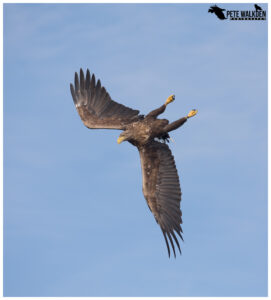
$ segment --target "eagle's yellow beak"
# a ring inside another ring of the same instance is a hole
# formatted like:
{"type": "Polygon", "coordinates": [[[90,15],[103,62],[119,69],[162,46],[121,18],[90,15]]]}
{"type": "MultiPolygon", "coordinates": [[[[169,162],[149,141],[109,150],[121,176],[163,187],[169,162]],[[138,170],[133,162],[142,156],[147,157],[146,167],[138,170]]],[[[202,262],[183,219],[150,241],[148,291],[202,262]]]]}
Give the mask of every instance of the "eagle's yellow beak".
{"type": "Polygon", "coordinates": [[[119,144],[125,140],[125,138],[123,137],[119,137],[117,140],[118,145],[119,144]]]}

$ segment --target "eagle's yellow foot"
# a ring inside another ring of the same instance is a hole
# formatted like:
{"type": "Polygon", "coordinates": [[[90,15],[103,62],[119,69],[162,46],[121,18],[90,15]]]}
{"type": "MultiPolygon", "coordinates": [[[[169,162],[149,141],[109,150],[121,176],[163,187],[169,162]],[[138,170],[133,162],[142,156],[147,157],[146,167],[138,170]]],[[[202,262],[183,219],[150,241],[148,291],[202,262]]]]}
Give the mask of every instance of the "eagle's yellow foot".
{"type": "Polygon", "coordinates": [[[188,113],[187,118],[189,118],[195,116],[197,114],[198,110],[194,109],[192,110],[188,113]]]}
{"type": "Polygon", "coordinates": [[[175,95],[172,95],[168,97],[165,103],[165,105],[167,105],[175,100],[175,95]]]}

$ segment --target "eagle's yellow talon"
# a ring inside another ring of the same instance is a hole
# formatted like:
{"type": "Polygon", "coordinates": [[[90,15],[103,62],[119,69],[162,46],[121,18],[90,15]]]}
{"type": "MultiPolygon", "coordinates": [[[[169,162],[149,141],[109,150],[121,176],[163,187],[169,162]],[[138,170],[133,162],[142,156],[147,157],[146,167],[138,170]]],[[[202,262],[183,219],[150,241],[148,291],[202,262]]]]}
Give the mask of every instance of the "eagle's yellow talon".
{"type": "Polygon", "coordinates": [[[194,109],[192,110],[188,113],[187,118],[189,118],[195,116],[197,114],[198,110],[194,109]]]}
{"type": "Polygon", "coordinates": [[[172,95],[168,97],[165,103],[167,105],[175,100],[175,95],[172,95]]]}

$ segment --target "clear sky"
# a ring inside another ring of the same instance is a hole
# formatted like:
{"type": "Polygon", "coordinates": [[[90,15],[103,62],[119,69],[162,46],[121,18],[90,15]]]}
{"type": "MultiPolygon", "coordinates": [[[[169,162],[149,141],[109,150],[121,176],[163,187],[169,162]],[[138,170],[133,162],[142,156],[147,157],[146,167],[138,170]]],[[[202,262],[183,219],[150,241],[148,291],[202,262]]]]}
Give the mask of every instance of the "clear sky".
{"type": "MultiPolygon", "coordinates": [[[[221,21],[213,14],[208,13],[209,4],[136,4],[32,5],[4,4],[4,296],[267,296],[267,21],[221,21]],[[162,234],[147,206],[142,193],[140,161],[137,150],[128,143],[116,144],[119,131],[101,130],[90,130],[84,127],[74,107],[69,88],[69,84],[80,67],[90,69],[102,82],[114,100],[139,110],[144,114],[160,106],[171,93],[177,96],[163,116],[173,121],[186,115],[190,109],[197,108],[199,113],[171,135],[175,142],[170,145],[176,160],[183,194],[182,202],[184,241],[181,256],[169,259],[162,234]]],[[[254,9],[253,4],[222,4],[224,9],[254,9]]]]}

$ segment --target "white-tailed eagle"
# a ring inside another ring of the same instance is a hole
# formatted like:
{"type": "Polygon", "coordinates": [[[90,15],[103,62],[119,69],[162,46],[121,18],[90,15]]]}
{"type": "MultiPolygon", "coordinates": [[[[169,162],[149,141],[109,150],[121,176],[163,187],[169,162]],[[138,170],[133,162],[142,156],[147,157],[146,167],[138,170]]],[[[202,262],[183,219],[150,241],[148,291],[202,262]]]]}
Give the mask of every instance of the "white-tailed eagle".
{"type": "Polygon", "coordinates": [[[180,208],[181,194],[179,179],[175,163],[174,158],[166,142],[169,138],[169,132],[178,128],[186,122],[188,118],[196,115],[197,110],[191,110],[187,116],[171,123],[165,119],[157,119],[158,115],[164,112],[167,105],[175,99],[175,95],[171,95],[161,107],[152,111],[145,116],[139,115],[139,111],[127,107],[112,100],[106,89],[102,86],[99,79],[97,82],[93,73],[92,77],[88,69],[85,76],[81,68],[80,73],[80,77],[75,73],[74,85],[70,85],[72,97],[77,110],[85,126],[91,129],[114,129],[123,130],[117,141],[119,143],[126,141],[137,147],[140,155],[142,172],[143,186],[143,193],[149,207],[161,229],[167,246],[169,257],[170,255],[170,242],[175,258],[176,256],[174,241],[181,253],[178,237],[183,240],[181,224],[182,224],[182,213],[180,208]]]}

